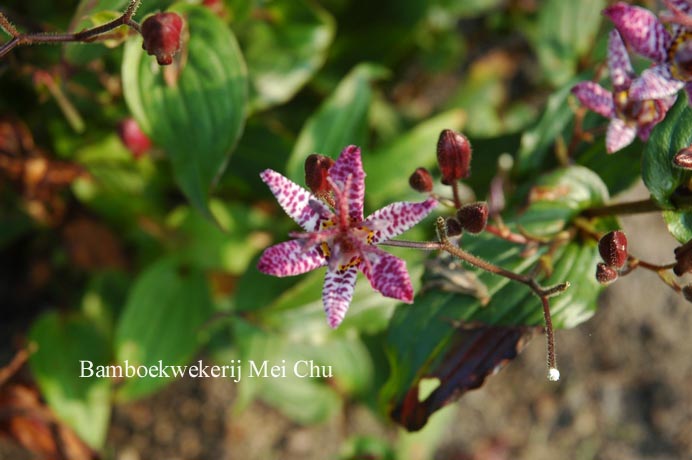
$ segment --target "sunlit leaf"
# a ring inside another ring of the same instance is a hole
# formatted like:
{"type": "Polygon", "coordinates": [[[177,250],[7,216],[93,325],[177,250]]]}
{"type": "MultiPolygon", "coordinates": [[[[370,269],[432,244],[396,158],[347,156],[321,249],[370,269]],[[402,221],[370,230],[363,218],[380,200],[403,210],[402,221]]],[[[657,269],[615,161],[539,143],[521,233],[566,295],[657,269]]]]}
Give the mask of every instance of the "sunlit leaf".
{"type": "Polygon", "coordinates": [[[111,354],[109,345],[104,336],[83,318],[77,316],[61,317],[58,313],[52,312],[43,315],[34,323],[28,337],[38,345],[38,350],[30,359],[31,369],[44,397],[60,419],[72,427],[79,436],[96,450],[104,445],[110,414],[111,383],[109,379],[98,378],[86,370],[82,379],[82,361],[85,367],[109,364],[111,354]]]}
{"type": "Polygon", "coordinates": [[[687,97],[680,95],[674,107],[670,109],[665,119],[655,127],[644,151],[642,162],[642,177],[653,198],[662,208],[667,210],[664,214],[665,220],[672,235],[681,242],[685,242],[692,238],[692,213],[690,204],[692,172],[673,165],[673,159],[678,150],[692,145],[692,111],[688,104],[687,97]]]}
{"type": "Polygon", "coordinates": [[[162,67],[142,49],[141,38],[131,39],[126,45],[122,68],[123,86],[127,104],[142,130],[158,145],[162,147],[172,163],[175,177],[183,191],[194,206],[208,216],[207,201],[210,189],[223,169],[244,127],[247,99],[247,70],[240,50],[232,33],[220,18],[204,7],[179,3],[173,10],[185,16],[189,38],[180,56],[182,69],[173,84],[165,78],[166,72],[175,72],[174,67],[162,67]]]}
{"type": "MultiPolygon", "coordinates": [[[[161,260],[141,273],[130,291],[127,302],[117,325],[115,337],[115,355],[117,364],[124,365],[126,360],[132,366],[157,366],[161,360],[165,365],[185,365],[193,356],[199,347],[203,324],[209,319],[213,309],[206,280],[203,273],[189,267],[182,266],[171,260],[161,260]]],[[[152,392],[168,383],[171,379],[147,377],[129,379],[118,389],[118,396],[127,399],[143,396],[152,392]]]]}
{"type": "Polygon", "coordinates": [[[254,109],[262,109],[286,102],[309,80],[322,65],[326,57],[327,50],[334,37],[335,25],[333,18],[315,4],[302,0],[280,0],[269,3],[258,9],[256,15],[260,18],[249,22],[248,27],[243,34],[244,52],[247,60],[252,91],[251,104],[254,109]]]}
{"type": "Polygon", "coordinates": [[[361,64],[352,70],[340,83],[331,95],[307,121],[303,127],[287,163],[287,177],[298,183],[304,183],[304,161],[311,153],[320,153],[336,159],[344,147],[353,144],[362,146],[365,142],[368,117],[372,96],[371,83],[376,80],[381,78],[387,74],[382,67],[366,64],[361,64]]]}

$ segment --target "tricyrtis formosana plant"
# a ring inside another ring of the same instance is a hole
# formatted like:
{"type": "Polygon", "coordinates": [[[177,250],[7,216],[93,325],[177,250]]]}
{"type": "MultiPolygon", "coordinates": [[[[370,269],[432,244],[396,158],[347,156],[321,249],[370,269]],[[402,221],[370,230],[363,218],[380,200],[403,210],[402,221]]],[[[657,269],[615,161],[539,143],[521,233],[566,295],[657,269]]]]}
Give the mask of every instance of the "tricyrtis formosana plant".
{"type": "MultiPolygon", "coordinates": [[[[424,427],[432,413],[474,388],[516,356],[532,335],[545,333],[548,379],[560,380],[553,335],[590,319],[602,287],[639,268],[654,271],[666,285],[690,299],[692,291],[679,277],[692,270],[692,113],[689,106],[692,75],[692,0],[667,0],[659,13],[625,2],[547,0],[541,9],[486,2],[381,2],[368,22],[357,21],[361,2],[276,0],[216,2],[124,1],[82,1],[65,34],[30,30],[34,25],[68,21],[59,7],[49,7],[42,18],[20,4],[0,9],[0,25],[8,37],[1,46],[0,173],[4,180],[0,248],[6,256],[26,258],[31,266],[11,280],[33,294],[8,296],[8,305],[27,310],[34,321],[12,370],[28,359],[38,388],[57,418],[41,419],[47,437],[93,453],[103,448],[112,404],[151,394],[170,380],[79,378],[79,362],[186,365],[201,352],[220,362],[303,360],[334,367],[332,378],[247,379],[238,383],[241,404],[258,397],[301,423],[315,423],[336,414],[346,401],[363,403],[412,431],[424,427]],[[618,214],[660,211],[679,246],[666,266],[641,260],[618,225],[618,214]],[[482,21],[495,50],[487,55],[469,52],[476,39],[456,26],[463,17],[474,22],[491,14],[503,21],[482,21]],[[610,197],[632,186],[641,177],[652,197],[639,202],[616,202],[610,197]],[[522,36],[522,52],[508,51],[502,38],[522,36]],[[47,429],[57,421],[77,435],[59,435],[47,429]],[[516,30],[506,25],[519,14],[524,18],[516,30]],[[36,314],[36,304],[59,307],[36,314]]],[[[0,384],[16,394],[29,388],[4,377],[0,384]]]]}

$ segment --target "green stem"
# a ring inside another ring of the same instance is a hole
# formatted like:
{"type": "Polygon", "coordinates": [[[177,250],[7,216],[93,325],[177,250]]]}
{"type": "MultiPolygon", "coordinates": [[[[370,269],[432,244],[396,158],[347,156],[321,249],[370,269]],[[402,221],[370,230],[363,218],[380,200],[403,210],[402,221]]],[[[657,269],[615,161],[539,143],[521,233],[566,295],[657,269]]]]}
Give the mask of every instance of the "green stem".
{"type": "Polygon", "coordinates": [[[586,210],[581,213],[586,217],[598,217],[618,215],[647,213],[652,212],[661,211],[661,208],[650,198],[641,200],[629,202],[619,203],[586,209],[586,210]]]}

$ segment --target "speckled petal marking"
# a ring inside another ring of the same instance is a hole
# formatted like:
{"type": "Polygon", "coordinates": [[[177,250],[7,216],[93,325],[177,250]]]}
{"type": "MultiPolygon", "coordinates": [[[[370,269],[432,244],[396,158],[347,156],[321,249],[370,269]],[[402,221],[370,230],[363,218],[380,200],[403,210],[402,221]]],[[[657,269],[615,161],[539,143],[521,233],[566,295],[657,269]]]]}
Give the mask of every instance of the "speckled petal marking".
{"type": "Polygon", "coordinates": [[[430,198],[422,202],[417,203],[403,202],[398,202],[390,204],[372,213],[364,222],[364,226],[372,230],[373,234],[371,244],[376,244],[401,234],[412,227],[424,218],[437,206],[438,202],[434,198],[430,198]]]}
{"type": "Polygon", "coordinates": [[[327,262],[325,258],[316,246],[305,251],[302,242],[298,240],[291,240],[269,247],[264,251],[259,260],[257,266],[259,271],[263,273],[279,277],[292,276],[302,274],[325,265],[327,262]]]}
{"type": "Polygon", "coordinates": [[[630,86],[634,72],[626,48],[618,31],[613,29],[609,34],[608,49],[608,64],[612,83],[615,91],[621,91],[626,89],[630,86]]]}
{"type": "Polygon", "coordinates": [[[327,316],[327,320],[330,327],[334,328],[338,327],[343,320],[348,309],[352,298],[357,275],[357,271],[356,267],[351,267],[345,270],[336,270],[328,269],[325,279],[322,296],[324,308],[327,316]]]}
{"type": "Polygon", "coordinates": [[[637,129],[633,127],[626,125],[624,121],[617,119],[612,119],[608,127],[606,135],[606,147],[607,153],[613,153],[629,145],[634,139],[637,133],[637,129]]]}
{"type": "Polygon", "coordinates": [[[398,299],[409,304],[413,301],[413,289],[407,269],[405,261],[383,251],[377,248],[367,252],[367,258],[369,263],[361,263],[361,269],[370,282],[372,287],[381,293],[385,296],[398,299]]]}
{"type": "Polygon", "coordinates": [[[363,212],[365,188],[365,174],[363,169],[360,149],[356,146],[350,145],[343,150],[333,166],[329,169],[329,176],[338,186],[343,188],[346,185],[349,174],[351,176],[349,184],[348,190],[343,190],[348,201],[349,216],[352,221],[359,222],[363,220],[363,212]]]}
{"type": "Polygon", "coordinates": [[[573,87],[571,91],[584,106],[593,111],[605,117],[610,118],[615,117],[615,111],[612,93],[594,82],[589,81],[585,81],[579,83],[573,87]]]}
{"type": "Polygon", "coordinates": [[[603,14],[611,19],[627,43],[638,53],[659,63],[665,62],[667,56],[667,50],[671,43],[671,37],[663,25],[653,13],[647,9],[620,2],[604,9],[603,14]]]}
{"type": "Polygon", "coordinates": [[[684,82],[674,79],[667,65],[663,64],[647,69],[642,72],[641,76],[633,81],[629,93],[629,97],[636,100],[661,99],[674,95],[684,86],[684,82]]]}
{"type": "Polygon", "coordinates": [[[261,179],[267,184],[281,206],[288,215],[305,230],[310,232],[318,229],[320,225],[321,221],[331,217],[332,213],[312,194],[287,178],[271,169],[267,169],[260,174],[261,179]]]}

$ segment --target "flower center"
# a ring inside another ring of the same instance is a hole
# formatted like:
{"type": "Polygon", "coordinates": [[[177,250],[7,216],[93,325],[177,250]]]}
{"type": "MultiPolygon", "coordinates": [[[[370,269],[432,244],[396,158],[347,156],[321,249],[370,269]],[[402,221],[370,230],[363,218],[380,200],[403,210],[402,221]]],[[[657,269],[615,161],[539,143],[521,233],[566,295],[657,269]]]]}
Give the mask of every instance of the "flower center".
{"type": "Polygon", "coordinates": [[[616,113],[619,118],[630,124],[642,125],[654,122],[661,118],[659,107],[654,100],[636,100],[630,99],[628,89],[615,93],[614,101],[616,113]]]}
{"type": "Polygon", "coordinates": [[[686,31],[678,35],[669,49],[669,60],[671,63],[671,70],[672,76],[676,79],[684,81],[688,81],[692,80],[692,32],[686,31]]]}
{"type": "MultiPolygon", "coordinates": [[[[319,250],[328,261],[334,253],[339,255],[339,259],[332,262],[338,263],[338,271],[344,271],[351,267],[356,266],[362,262],[363,258],[364,246],[372,245],[375,237],[375,232],[366,226],[359,223],[339,232],[327,241],[320,243],[319,250]]],[[[320,224],[321,230],[335,227],[336,225],[333,219],[329,219],[320,224]]]]}

